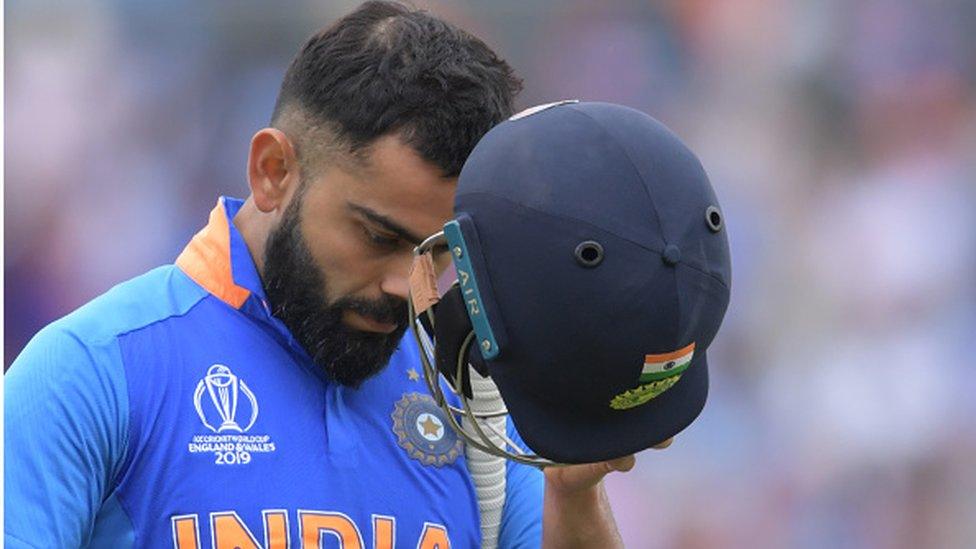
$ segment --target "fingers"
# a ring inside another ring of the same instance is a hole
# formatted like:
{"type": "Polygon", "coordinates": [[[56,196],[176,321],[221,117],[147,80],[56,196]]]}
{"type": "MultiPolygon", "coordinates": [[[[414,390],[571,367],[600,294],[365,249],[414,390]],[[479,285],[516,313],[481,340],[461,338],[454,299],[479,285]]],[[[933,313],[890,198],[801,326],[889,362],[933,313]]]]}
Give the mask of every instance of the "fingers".
{"type": "MultiPolygon", "coordinates": [[[[601,463],[604,469],[603,473],[605,474],[616,471],[621,472],[626,472],[632,470],[636,463],[636,459],[635,455],[631,455],[607,461],[601,463]]],[[[668,448],[674,442],[674,437],[672,437],[652,447],[653,449],[660,450],[668,448]]]]}
{"type": "MultiPolygon", "coordinates": [[[[598,463],[589,464],[591,472],[587,475],[593,475],[598,479],[607,474],[614,472],[627,472],[633,469],[636,464],[636,459],[635,455],[629,455],[623,457],[598,463]]],[[[652,447],[654,449],[661,450],[667,448],[673,443],[674,437],[672,437],[652,447]]]]}
{"type": "Polygon", "coordinates": [[[636,458],[633,454],[605,462],[606,470],[607,473],[615,471],[624,472],[630,471],[636,465],[636,458]]]}
{"type": "Polygon", "coordinates": [[[674,439],[674,437],[672,437],[652,447],[654,449],[661,450],[667,448],[673,443],[674,439]]]}

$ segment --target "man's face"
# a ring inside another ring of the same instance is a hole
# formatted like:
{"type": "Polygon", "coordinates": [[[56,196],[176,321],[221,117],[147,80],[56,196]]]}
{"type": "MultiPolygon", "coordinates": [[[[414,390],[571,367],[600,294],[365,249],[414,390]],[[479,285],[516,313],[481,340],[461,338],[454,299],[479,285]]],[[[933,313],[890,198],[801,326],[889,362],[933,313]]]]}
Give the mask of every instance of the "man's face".
{"type": "Polygon", "coordinates": [[[456,180],[442,177],[437,167],[425,161],[396,136],[377,138],[364,162],[332,163],[313,178],[303,178],[301,186],[291,197],[279,224],[269,235],[265,250],[263,279],[273,313],[282,320],[313,360],[339,383],[354,386],[383,369],[407,327],[406,297],[413,248],[424,238],[439,231],[451,215],[456,180]]]}

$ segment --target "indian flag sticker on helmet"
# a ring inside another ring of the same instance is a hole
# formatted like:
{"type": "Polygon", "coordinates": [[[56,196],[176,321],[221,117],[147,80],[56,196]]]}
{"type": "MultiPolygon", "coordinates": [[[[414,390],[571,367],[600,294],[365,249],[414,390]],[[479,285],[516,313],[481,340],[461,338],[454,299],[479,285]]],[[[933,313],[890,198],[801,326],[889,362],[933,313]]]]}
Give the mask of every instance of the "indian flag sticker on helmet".
{"type": "Polygon", "coordinates": [[[624,392],[614,397],[610,403],[611,408],[622,410],[631,408],[648,402],[674,385],[681,378],[681,373],[688,368],[694,355],[695,343],[692,343],[676,351],[666,353],[645,355],[644,364],[638,382],[638,387],[624,392]]]}
{"type": "Polygon", "coordinates": [[[694,354],[695,344],[693,341],[691,344],[683,348],[673,352],[660,354],[650,354],[645,356],[643,368],[639,380],[640,383],[648,383],[677,375],[684,371],[690,363],[694,354]]]}

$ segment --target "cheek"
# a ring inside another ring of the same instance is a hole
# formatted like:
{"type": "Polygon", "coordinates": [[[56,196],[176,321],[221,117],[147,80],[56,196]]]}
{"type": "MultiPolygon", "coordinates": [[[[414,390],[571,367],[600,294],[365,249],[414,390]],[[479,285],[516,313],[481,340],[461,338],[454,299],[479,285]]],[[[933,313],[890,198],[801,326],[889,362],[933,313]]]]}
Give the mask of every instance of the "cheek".
{"type": "Polygon", "coordinates": [[[355,232],[360,229],[349,223],[340,224],[330,223],[315,224],[309,223],[304,232],[310,250],[318,268],[325,274],[330,300],[359,293],[373,281],[375,268],[361,237],[355,232]]]}

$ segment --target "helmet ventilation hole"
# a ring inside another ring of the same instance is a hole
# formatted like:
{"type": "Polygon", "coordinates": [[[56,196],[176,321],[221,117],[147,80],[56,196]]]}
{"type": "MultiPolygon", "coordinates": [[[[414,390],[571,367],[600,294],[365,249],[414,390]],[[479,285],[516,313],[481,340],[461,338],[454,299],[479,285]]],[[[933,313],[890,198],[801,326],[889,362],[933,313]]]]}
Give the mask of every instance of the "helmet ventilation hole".
{"type": "Polygon", "coordinates": [[[718,232],[721,230],[723,223],[722,215],[716,206],[709,206],[706,210],[706,223],[712,232],[718,232]]]}
{"type": "Polygon", "coordinates": [[[584,241],[577,246],[574,253],[577,261],[581,266],[589,268],[595,267],[601,263],[604,257],[604,250],[601,244],[595,241],[584,241]]]}

